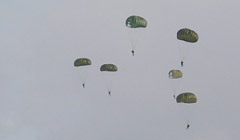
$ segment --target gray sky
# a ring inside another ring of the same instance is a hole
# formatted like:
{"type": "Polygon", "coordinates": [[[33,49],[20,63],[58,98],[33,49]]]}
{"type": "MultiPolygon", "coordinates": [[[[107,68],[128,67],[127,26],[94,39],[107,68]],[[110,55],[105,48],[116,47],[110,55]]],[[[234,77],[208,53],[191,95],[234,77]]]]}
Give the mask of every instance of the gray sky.
{"type": "Polygon", "coordinates": [[[0,63],[1,67],[0,74],[0,140],[7,140],[133,140],[157,140],[161,139],[168,140],[178,139],[183,140],[235,140],[240,138],[239,127],[240,123],[239,98],[239,57],[240,11],[239,2],[234,0],[172,0],[164,1],[144,0],[122,1],[112,0],[91,1],[83,0],[43,0],[39,1],[27,0],[1,0],[0,5],[1,28],[0,37],[0,63]],[[172,81],[168,79],[168,70],[180,68],[179,47],[185,44],[176,39],[176,32],[180,29],[186,27],[195,30],[199,35],[199,42],[192,44],[193,48],[185,61],[184,76],[180,83],[182,88],[176,92],[188,91],[193,92],[198,96],[198,101],[191,113],[191,128],[186,131],[186,121],[181,109],[173,98],[173,92],[172,81]],[[125,24],[126,18],[132,15],[138,15],[144,17],[148,22],[148,26],[144,34],[144,38],[139,41],[135,51],[135,57],[131,56],[131,44],[125,24]],[[88,77],[85,90],[82,88],[79,70],[73,66],[74,59],[86,56],[92,60],[92,65],[88,72],[88,77]],[[117,65],[119,69],[112,78],[112,96],[108,96],[105,81],[99,69],[103,63],[112,63],[117,65]]]}

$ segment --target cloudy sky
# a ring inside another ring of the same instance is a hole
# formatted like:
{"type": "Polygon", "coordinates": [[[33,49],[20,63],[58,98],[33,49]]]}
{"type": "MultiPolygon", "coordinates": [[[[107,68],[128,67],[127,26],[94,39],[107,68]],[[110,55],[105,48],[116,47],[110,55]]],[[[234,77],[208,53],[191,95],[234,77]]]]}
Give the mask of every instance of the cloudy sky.
{"type": "Polygon", "coordinates": [[[149,0],[134,0],[130,1],[124,0],[43,0],[0,0],[0,15],[1,19],[0,26],[0,66],[0,140],[7,140],[140,140],[172,140],[176,139],[183,140],[235,140],[240,138],[239,127],[240,123],[239,98],[239,69],[240,55],[239,57],[240,11],[240,2],[233,0],[169,0],[165,1],[149,0]],[[125,19],[132,15],[138,15],[143,17],[149,22],[137,44],[134,58],[131,54],[131,40],[129,36],[129,31],[125,26],[125,19]],[[186,91],[195,93],[198,99],[197,105],[183,107],[175,102],[173,95],[186,91]],[[175,38],[178,30],[185,27],[195,30],[199,36],[198,42],[190,45],[175,38]],[[111,74],[111,84],[112,96],[108,96],[104,75],[99,69],[101,65],[107,63],[112,63],[118,66],[118,72],[111,74]],[[81,69],[73,66],[74,59],[86,57],[92,60],[92,64],[89,68],[86,83],[86,88],[82,88],[81,69]],[[168,79],[168,72],[172,69],[181,69],[184,74],[184,78],[176,82],[168,79]],[[180,47],[186,46],[191,47],[187,51],[187,56],[184,61],[184,68],[180,67],[180,47]],[[190,123],[191,127],[186,131],[186,123],[190,123]],[[174,86],[180,87],[175,90],[174,86]]]}

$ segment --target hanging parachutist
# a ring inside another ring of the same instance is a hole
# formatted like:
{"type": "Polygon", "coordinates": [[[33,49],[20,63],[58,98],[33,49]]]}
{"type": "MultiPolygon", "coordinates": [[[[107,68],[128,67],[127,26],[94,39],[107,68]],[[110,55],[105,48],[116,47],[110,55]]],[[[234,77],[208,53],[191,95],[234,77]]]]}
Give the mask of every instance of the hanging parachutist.
{"type": "Polygon", "coordinates": [[[175,100],[175,95],[173,95],[173,96],[175,100]]]}
{"type": "Polygon", "coordinates": [[[85,83],[82,84],[83,88],[85,88],[85,83]]]}
{"type": "Polygon", "coordinates": [[[181,61],[181,67],[185,66],[182,64],[185,62],[181,61]]]}
{"type": "Polygon", "coordinates": [[[187,130],[190,126],[191,125],[187,124],[187,128],[186,128],[187,130]]]}
{"type": "Polygon", "coordinates": [[[134,50],[131,51],[133,56],[134,56],[134,50]]]}
{"type": "Polygon", "coordinates": [[[111,90],[108,91],[109,96],[111,96],[111,90]]]}

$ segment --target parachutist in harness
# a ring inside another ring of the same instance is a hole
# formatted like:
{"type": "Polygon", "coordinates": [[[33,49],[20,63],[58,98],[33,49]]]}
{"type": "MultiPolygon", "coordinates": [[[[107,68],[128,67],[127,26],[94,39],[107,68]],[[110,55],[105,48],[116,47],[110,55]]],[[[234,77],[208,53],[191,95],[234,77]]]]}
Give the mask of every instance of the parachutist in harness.
{"type": "Polygon", "coordinates": [[[134,56],[134,50],[131,51],[133,56],[134,56]]]}
{"type": "Polygon", "coordinates": [[[111,95],[111,91],[109,89],[108,93],[110,97],[111,95]]]}
{"type": "Polygon", "coordinates": [[[187,124],[187,128],[186,128],[187,130],[190,126],[191,125],[187,124]]]}
{"type": "Polygon", "coordinates": [[[176,98],[175,95],[173,95],[174,99],[176,98]]]}
{"type": "Polygon", "coordinates": [[[82,84],[83,88],[85,88],[85,83],[82,84]]]}
{"type": "Polygon", "coordinates": [[[183,63],[185,62],[181,61],[181,67],[183,67],[183,63]]]}

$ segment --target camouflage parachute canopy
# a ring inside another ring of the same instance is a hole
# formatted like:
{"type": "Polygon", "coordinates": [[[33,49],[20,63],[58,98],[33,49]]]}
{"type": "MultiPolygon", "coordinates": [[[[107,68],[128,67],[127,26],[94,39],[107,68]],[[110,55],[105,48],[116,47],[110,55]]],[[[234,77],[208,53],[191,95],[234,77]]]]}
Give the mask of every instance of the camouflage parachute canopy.
{"type": "Polygon", "coordinates": [[[183,77],[183,73],[179,70],[170,70],[169,73],[169,78],[171,79],[175,79],[182,78],[183,77]]]}
{"type": "Polygon", "coordinates": [[[184,92],[186,93],[179,94],[176,99],[177,103],[185,103],[189,104],[192,103],[196,103],[197,102],[197,98],[194,94],[189,92],[184,92]]]}
{"type": "Polygon", "coordinates": [[[132,28],[142,28],[140,27],[145,28],[146,28],[147,24],[147,21],[143,18],[142,17],[133,15],[134,16],[131,16],[127,18],[125,23],[127,27],[132,28]]]}
{"type": "Polygon", "coordinates": [[[100,71],[104,71],[115,72],[118,70],[117,66],[116,66],[113,64],[104,64],[100,67],[100,71]]]}
{"type": "Polygon", "coordinates": [[[78,58],[80,59],[76,59],[74,62],[74,66],[76,67],[83,66],[91,65],[91,60],[87,58],[78,58]]]}
{"type": "Polygon", "coordinates": [[[177,39],[192,43],[193,43],[197,42],[199,37],[198,38],[198,34],[194,31],[190,29],[186,28],[182,28],[184,29],[180,29],[177,33],[177,39]]]}

